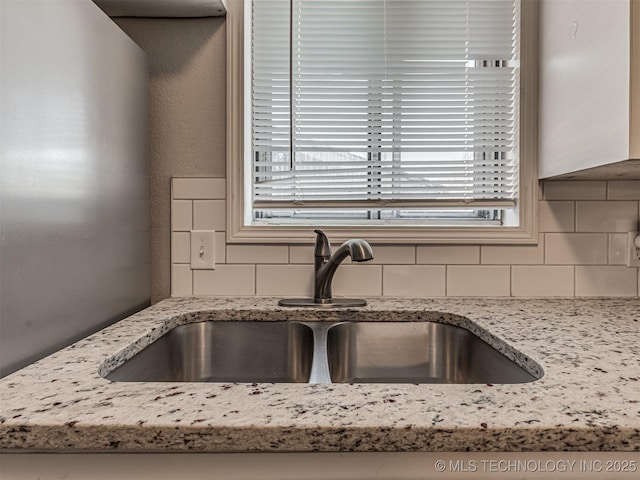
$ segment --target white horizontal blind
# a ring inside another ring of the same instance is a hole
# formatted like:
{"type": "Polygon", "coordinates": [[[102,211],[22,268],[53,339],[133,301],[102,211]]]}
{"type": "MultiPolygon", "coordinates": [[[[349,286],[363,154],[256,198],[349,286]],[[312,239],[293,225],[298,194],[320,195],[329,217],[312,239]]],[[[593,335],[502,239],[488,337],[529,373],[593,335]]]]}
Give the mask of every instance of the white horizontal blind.
{"type": "Polygon", "coordinates": [[[390,205],[395,208],[468,205],[481,207],[513,204],[518,191],[519,0],[254,0],[253,5],[253,202],[255,207],[335,207],[348,208],[390,205]]]}
{"type": "Polygon", "coordinates": [[[253,150],[256,153],[273,152],[290,155],[290,71],[290,39],[290,0],[255,0],[252,9],[252,135],[253,150]]]}

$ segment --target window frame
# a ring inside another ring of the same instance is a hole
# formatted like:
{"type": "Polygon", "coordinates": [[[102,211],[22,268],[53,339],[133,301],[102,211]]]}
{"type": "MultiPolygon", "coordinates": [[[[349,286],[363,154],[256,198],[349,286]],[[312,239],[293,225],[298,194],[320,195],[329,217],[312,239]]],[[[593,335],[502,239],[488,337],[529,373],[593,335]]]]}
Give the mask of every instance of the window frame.
{"type": "MultiPolygon", "coordinates": [[[[466,226],[453,228],[441,226],[361,225],[326,226],[319,224],[333,241],[338,242],[357,236],[376,244],[534,244],[538,242],[537,113],[538,88],[537,67],[538,35],[538,0],[521,0],[521,35],[520,122],[520,151],[518,207],[519,211],[519,227],[493,226],[466,226]]],[[[244,36],[245,28],[250,28],[244,14],[244,0],[228,0],[226,21],[227,37],[227,104],[226,108],[227,130],[227,204],[226,235],[228,243],[281,244],[309,243],[314,239],[313,227],[306,225],[245,225],[245,205],[250,199],[245,184],[249,179],[244,167],[244,153],[246,148],[251,148],[250,137],[244,135],[245,115],[249,114],[250,105],[246,105],[244,86],[245,53],[244,36]]]]}

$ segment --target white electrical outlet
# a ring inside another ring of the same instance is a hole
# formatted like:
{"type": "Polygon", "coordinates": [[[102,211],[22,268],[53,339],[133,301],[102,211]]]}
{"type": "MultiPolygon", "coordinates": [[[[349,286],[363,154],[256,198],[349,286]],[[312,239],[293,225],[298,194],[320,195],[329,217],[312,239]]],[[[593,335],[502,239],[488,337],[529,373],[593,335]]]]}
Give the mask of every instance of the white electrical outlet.
{"type": "Polygon", "coordinates": [[[627,267],[640,267],[640,232],[629,232],[627,242],[627,267]]]}
{"type": "Polygon", "coordinates": [[[215,269],[215,231],[199,230],[190,231],[191,247],[191,270],[210,270],[215,269]]]}

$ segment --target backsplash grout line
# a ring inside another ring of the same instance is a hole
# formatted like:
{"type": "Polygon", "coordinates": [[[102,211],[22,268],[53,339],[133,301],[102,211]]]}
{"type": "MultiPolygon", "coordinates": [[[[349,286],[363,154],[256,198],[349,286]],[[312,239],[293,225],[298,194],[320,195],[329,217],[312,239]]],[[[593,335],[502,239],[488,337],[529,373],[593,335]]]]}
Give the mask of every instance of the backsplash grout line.
{"type": "MultiPolygon", "coordinates": [[[[550,292],[568,295],[596,294],[600,291],[613,292],[639,292],[638,268],[627,271],[625,265],[611,264],[610,249],[614,248],[612,236],[622,234],[620,224],[637,226],[640,213],[640,201],[624,200],[626,184],[616,188],[616,196],[621,198],[610,199],[611,183],[606,184],[606,199],[602,201],[602,182],[592,183],[596,190],[589,192],[589,183],[583,182],[573,190],[579,194],[579,199],[572,200],[556,185],[551,196],[546,182],[541,182],[539,201],[547,203],[547,229],[540,232],[540,247],[523,245],[450,245],[422,244],[377,246],[383,249],[376,264],[379,268],[374,278],[369,275],[374,270],[349,266],[349,279],[361,278],[377,296],[406,292],[430,292],[439,296],[464,295],[467,288],[470,293],[487,291],[514,297],[517,292],[522,296],[540,296],[535,292],[550,292]],[[618,203],[625,206],[619,214],[618,203]],[[569,206],[573,214],[569,224],[569,206]],[[384,282],[393,277],[393,284],[384,282]],[[456,263],[465,260],[471,263],[456,263]]],[[[254,296],[269,289],[287,292],[287,287],[264,284],[266,271],[257,272],[261,266],[274,268],[279,277],[300,289],[301,284],[291,278],[306,278],[305,282],[312,284],[311,262],[307,260],[306,253],[289,245],[282,245],[286,250],[267,247],[275,256],[266,255],[274,262],[260,263],[260,250],[234,248],[232,260],[242,260],[245,253],[256,262],[226,263],[224,258],[216,259],[216,269],[207,274],[191,271],[191,295],[197,290],[201,294],[247,295],[249,284],[241,282],[253,276],[252,288],[254,296]],[[296,266],[297,277],[290,277],[287,269],[296,266]],[[211,290],[221,288],[225,292],[211,290]]],[[[188,204],[191,208],[191,225],[195,228],[196,216],[195,199],[186,198],[189,185],[182,176],[181,197],[170,201],[185,202],[180,208],[186,213],[188,204]]],[[[180,265],[182,281],[186,281],[184,237],[180,242],[181,262],[169,261],[171,266],[180,265]]],[[[209,215],[223,215],[219,208],[199,212],[199,222],[216,223],[209,215]]],[[[229,259],[229,245],[225,243],[216,250],[229,259]]],[[[171,221],[170,237],[177,233],[190,233],[185,229],[174,229],[171,221]]],[[[201,181],[197,195],[200,201],[205,201],[201,181]]],[[[183,293],[190,288],[183,284],[180,289],[183,293]]],[[[340,297],[340,287],[333,292],[340,297]]]]}

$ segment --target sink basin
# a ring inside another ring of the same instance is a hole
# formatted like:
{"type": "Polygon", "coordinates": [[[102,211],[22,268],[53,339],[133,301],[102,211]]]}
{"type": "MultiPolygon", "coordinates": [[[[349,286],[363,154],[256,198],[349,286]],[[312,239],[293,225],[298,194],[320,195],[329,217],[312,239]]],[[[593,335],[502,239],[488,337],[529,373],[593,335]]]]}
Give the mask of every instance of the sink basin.
{"type": "Polygon", "coordinates": [[[309,327],[297,322],[213,322],[209,321],[184,325],[174,328],[105,377],[112,381],[157,382],[282,382],[288,383],[305,382],[309,380],[313,356],[313,332],[309,327]]]}
{"type": "Polygon", "coordinates": [[[420,322],[355,322],[335,325],[327,331],[327,356],[331,382],[338,383],[526,383],[537,379],[533,376],[468,330],[448,324],[420,322]]]}
{"type": "Polygon", "coordinates": [[[210,321],[184,325],[174,328],[107,375],[107,379],[114,381],[145,382],[347,383],[520,383],[535,381],[535,377],[469,331],[453,325],[425,322],[293,322],[210,321]]]}

